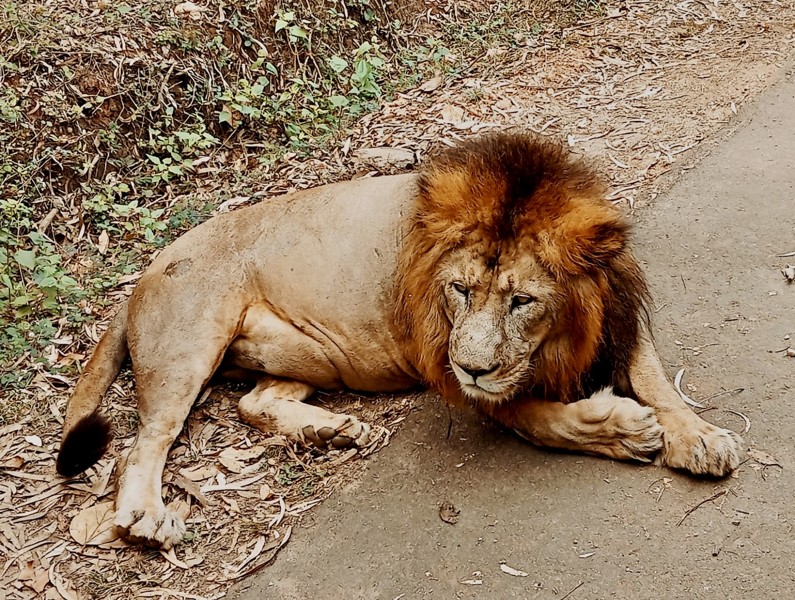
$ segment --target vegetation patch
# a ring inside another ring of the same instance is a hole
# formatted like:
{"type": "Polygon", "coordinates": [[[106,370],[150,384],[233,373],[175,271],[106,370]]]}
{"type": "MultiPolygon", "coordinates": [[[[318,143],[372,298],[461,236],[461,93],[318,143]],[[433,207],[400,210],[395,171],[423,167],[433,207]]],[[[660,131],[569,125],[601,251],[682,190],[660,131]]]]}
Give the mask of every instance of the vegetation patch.
{"type": "MultiPolygon", "coordinates": [[[[263,186],[287,152],[291,160],[322,155],[340,142],[356,119],[399,90],[411,88],[441,71],[454,76],[492,47],[513,44],[537,26],[539,2],[494,4],[456,3],[453,14],[413,0],[302,0],[290,3],[248,0],[212,0],[202,3],[146,0],[135,3],[1,0],[0,12],[0,386],[4,391],[23,390],[38,378],[71,374],[84,357],[91,325],[121,299],[117,293],[133,280],[153,251],[208,217],[221,202],[263,186]]],[[[10,404],[0,411],[0,424],[12,421],[17,413],[10,404]]]]}

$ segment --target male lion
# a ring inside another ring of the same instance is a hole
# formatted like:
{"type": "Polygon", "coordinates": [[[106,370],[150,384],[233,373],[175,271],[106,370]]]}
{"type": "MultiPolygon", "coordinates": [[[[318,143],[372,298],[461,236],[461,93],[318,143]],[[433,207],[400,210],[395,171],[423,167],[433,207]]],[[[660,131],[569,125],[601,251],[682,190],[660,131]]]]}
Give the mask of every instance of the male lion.
{"type": "Polygon", "coordinates": [[[696,474],[724,476],[738,465],[742,441],[735,433],[708,424],[687,407],[669,383],[651,342],[644,277],[627,247],[629,225],[607,201],[595,174],[553,143],[520,133],[499,133],[464,143],[431,159],[419,173],[357,180],[290,194],[211,219],[178,239],[155,259],[98,344],[68,403],[57,471],[71,477],[92,465],[108,447],[111,424],[99,411],[100,402],[129,352],[138,392],[139,431],[119,480],[115,522],[129,539],[168,548],[182,539],[185,524],[161,501],[161,477],[168,452],[200,391],[220,366],[259,372],[259,384],[238,403],[241,417],[256,428],[320,446],[342,447],[366,442],[370,428],[355,418],[303,403],[318,388],[381,392],[403,390],[422,382],[436,389],[449,403],[469,403],[535,444],[625,459],[652,460],[696,474]]]}

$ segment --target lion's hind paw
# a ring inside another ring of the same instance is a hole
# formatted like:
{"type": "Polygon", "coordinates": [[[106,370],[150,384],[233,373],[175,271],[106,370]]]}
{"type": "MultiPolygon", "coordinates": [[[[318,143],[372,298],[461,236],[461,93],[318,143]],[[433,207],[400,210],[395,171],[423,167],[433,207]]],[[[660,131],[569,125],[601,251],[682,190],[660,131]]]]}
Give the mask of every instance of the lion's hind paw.
{"type": "Polygon", "coordinates": [[[114,521],[114,525],[121,530],[122,537],[130,543],[141,544],[152,547],[157,547],[167,550],[181,542],[186,531],[185,523],[180,515],[164,506],[158,509],[123,511],[117,511],[114,521]]]}
{"type": "Polygon", "coordinates": [[[368,443],[371,429],[369,424],[361,422],[354,417],[342,415],[332,415],[336,417],[343,417],[344,421],[340,423],[329,423],[322,426],[317,425],[308,425],[302,428],[301,433],[303,438],[318,447],[323,448],[330,446],[336,449],[351,447],[363,447],[368,443]]]}

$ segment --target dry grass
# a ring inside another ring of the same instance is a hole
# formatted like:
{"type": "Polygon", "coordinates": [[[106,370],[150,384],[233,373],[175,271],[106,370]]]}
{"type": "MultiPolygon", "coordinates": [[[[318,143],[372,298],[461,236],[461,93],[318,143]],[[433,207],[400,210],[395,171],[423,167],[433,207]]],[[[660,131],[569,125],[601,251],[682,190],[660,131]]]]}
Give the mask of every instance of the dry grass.
{"type": "MultiPolygon", "coordinates": [[[[233,208],[277,193],[350,177],[404,170],[431,148],[492,127],[521,125],[568,140],[573,150],[601,157],[613,200],[630,207],[639,200],[649,201],[665,187],[665,173],[692,167],[691,150],[742,113],[747,102],[767,86],[794,49],[795,9],[789,4],[756,0],[741,3],[634,1],[601,5],[599,11],[561,27],[551,25],[489,39],[484,51],[447,57],[441,73],[381,104],[379,111],[362,117],[326,149],[300,149],[259,165],[261,147],[233,139],[205,154],[210,158],[193,171],[190,186],[177,182],[158,185],[158,201],[172,208],[184,205],[233,208]]],[[[65,397],[73,382],[73,372],[37,367],[28,355],[22,361],[36,376],[15,399],[20,409],[0,430],[0,554],[0,587],[8,598],[221,597],[233,580],[269,562],[303,512],[368,464],[360,456],[304,450],[254,432],[234,419],[235,390],[219,390],[199,402],[166,467],[166,498],[191,504],[190,539],[169,556],[112,542],[103,546],[81,546],[70,536],[70,522],[80,512],[113,498],[113,466],[130,443],[135,423],[133,389],[125,378],[113,387],[109,400],[119,436],[111,453],[86,478],[68,483],[54,478],[53,462],[65,397]]],[[[381,447],[417,398],[322,397],[333,409],[350,411],[384,429],[375,447],[381,447]]],[[[79,230],[80,200],[86,196],[78,187],[65,194],[53,183],[51,198],[60,197],[65,204],[46,231],[68,236],[79,230]]],[[[98,329],[89,322],[51,350],[52,362],[81,363],[98,329]]],[[[131,290],[138,269],[132,269],[104,295],[104,304],[89,303],[99,318],[131,290]]],[[[429,4],[418,33],[455,18],[460,6],[429,4]]],[[[101,270],[115,249],[128,243],[121,237],[111,237],[106,255],[93,251],[101,270]]],[[[88,222],[79,251],[99,245],[98,231],[88,222]]],[[[458,12],[464,38],[484,33],[458,12]]],[[[52,147],[46,129],[38,157],[52,147]]],[[[57,175],[56,161],[42,162],[57,175]]],[[[155,69],[161,86],[166,72],[155,69]]],[[[86,4],[81,15],[98,8],[86,4]]],[[[169,77],[187,63],[180,60],[169,77]]]]}

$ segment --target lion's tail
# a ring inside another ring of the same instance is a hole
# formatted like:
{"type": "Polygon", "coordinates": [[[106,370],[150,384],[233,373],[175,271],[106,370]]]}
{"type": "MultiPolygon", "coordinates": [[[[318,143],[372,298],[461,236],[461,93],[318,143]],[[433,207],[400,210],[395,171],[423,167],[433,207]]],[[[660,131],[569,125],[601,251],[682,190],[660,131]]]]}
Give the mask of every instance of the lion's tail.
{"type": "Polygon", "coordinates": [[[98,343],[67,404],[64,426],[64,434],[56,463],[56,470],[60,475],[70,477],[80,473],[98,461],[106,451],[112,439],[111,420],[100,412],[100,404],[105,394],[117,376],[128,353],[127,338],[128,306],[125,302],[98,343]]]}

